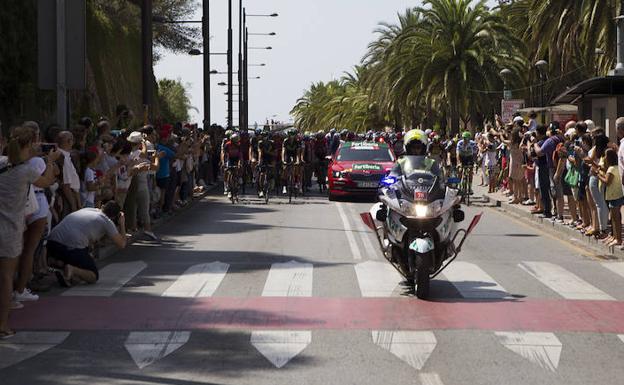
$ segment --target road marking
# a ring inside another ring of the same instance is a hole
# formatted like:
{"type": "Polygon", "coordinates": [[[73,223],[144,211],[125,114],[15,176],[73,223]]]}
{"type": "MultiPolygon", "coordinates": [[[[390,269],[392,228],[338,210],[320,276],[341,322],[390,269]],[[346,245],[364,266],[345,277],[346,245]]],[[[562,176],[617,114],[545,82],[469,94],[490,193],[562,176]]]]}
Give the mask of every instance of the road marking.
{"type": "MultiPolygon", "coordinates": [[[[305,349],[311,343],[312,337],[311,331],[301,330],[264,330],[251,332],[251,344],[268,360],[277,368],[281,368],[305,349]]],[[[271,266],[262,295],[264,297],[312,297],[312,291],[313,269],[312,264],[291,261],[286,263],[276,263],[271,266]]]]}
{"type": "Polygon", "coordinates": [[[116,263],[108,265],[99,271],[99,279],[97,283],[90,285],[83,285],[74,287],[64,292],[62,296],[89,296],[110,297],[147,266],[143,261],[134,261],[136,262],[116,263]]]}
{"type": "Polygon", "coordinates": [[[427,331],[372,331],[372,336],[374,343],[387,350],[400,359],[408,364],[416,370],[421,370],[424,366],[434,350],[437,344],[437,340],[433,332],[427,331]]]}
{"type": "Polygon", "coordinates": [[[422,385],[444,385],[440,377],[437,373],[421,373],[423,374],[419,374],[419,378],[422,385]]]}
{"type": "Polygon", "coordinates": [[[277,368],[281,368],[289,362],[293,358],[302,352],[311,342],[311,331],[253,331],[251,337],[251,344],[266,358],[277,368]]]}
{"type": "Polygon", "coordinates": [[[354,265],[355,270],[362,297],[391,297],[394,291],[402,279],[400,274],[390,263],[373,261],[368,261],[354,265]]]}
{"type": "Polygon", "coordinates": [[[313,285],[313,265],[309,263],[301,263],[294,261],[283,263],[276,263],[272,264],[263,290],[262,296],[267,297],[311,297],[313,285]]]}
{"type": "Polygon", "coordinates": [[[619,275],[624,278],[624,262],[605,262],[601,264],[606,268],[619,275]]]}
{"type": "Polygon", "coordinates": [[[506,290],[499,284],[488,274],[475,264],[461,261],[457,261],[452,263],[444,270],[443,274],[448,281],[452,283],[464,298],[474,299],[503,298],[509,296],[506,290]]]}
{"type": "Polygon", "coordinates": [[[223,280],[229,268],[229,264],[218,262],[200,264],[189,267],[161,296],[166,297],[197,298],[209,297],[213,296],[216,291],[223,280]]]}
{"type": "Polygon", "coordinates": [[[624,334],[620,334],[619,336],[618,334],[619,339],[623,342],[624,342],[624,334]]]}
{"type": "Polygon", "coordinates": [[[364,252],[372,259],[378,259],[379,247],[374,247],[370,239],[371,230],[367,228],[363,222],[360,218],[360,214],[357,209],[352,203],[348,203],[352,215],[357,219],[355,220],[356,228],[363,243],[364,252]]]}
{"type": "Polygon", "coordinates": [[[361,260],[362,258],[361,253],[359,247],[356,242],[353,233],[353,231],[345,214],[343,206],[339,203],[336,203],[339,215],[343,223],[347,240],[351,249],[352,255],[355,260],[361,260]]]}
{"type": "Polygon", "coordinates": [[[615,299],[567,270],[557,265],[547,262],[521,262],[519,267],[560,295],[564,298],[578,300],[615,300],[615,299]]]}
{"type": "Polygon", "coordinates": [[[506,348],[514,352],[545,369],[554,372],[557,370],[562,349],[562,344],[556,336],[552,333],[528,332],[495,332],[495,334],[506,348]]]}
{"type": "Polygon", "coordinates": [[[0,370],[29,359],[50,349],[62,343],[70,334],[69,332],[19,332],[12,338],[5,340],[0,340],[0,370]]]}
{"type": "Polygon", "coordinates": [[[190,337],[190,332],[186,331],[165,331],[163,332],[131,332],[126,339],[124,346],[140,370],[169,355],[180,348],[187,343],[190,337]]]}

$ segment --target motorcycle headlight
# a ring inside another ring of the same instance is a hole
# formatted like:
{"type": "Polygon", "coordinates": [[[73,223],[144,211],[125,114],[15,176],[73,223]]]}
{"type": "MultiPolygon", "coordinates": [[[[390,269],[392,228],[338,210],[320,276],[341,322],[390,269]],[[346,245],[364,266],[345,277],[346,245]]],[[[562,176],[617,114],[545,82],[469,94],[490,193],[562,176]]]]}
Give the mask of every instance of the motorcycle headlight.
{"type": "Polygon", "coordinates": [[[427,217],[428,213],[428,206],[424,205],[415,205],[414,208],[414,210],[416,217],[422,218],[427,217]]]}

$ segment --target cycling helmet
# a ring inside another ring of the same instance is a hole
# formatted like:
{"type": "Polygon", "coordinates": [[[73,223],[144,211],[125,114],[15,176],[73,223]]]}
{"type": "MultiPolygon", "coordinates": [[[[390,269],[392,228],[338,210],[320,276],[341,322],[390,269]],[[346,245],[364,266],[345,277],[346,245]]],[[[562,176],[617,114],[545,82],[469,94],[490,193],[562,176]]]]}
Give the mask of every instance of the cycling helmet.
{"type": "Polygon", "coordinates": [[[236,143],[240,141],[240,135],[237,133],[233,133],[230,138],[232,142],[236,143]]]}
{"type": "Polygon", "coordinates": [[[233,132],[232,130],[226,130],[225,132],[225,136],[226,138],[230,138],[232,136],[233,132]]]}
{"type": "Polygon", "coordinates": [[[464,131],[462,134],[462,138],[466,140],[468,140],[472,139],[472,134],[468,131],[464,131]]]}
{"type": "Polygon", "coordinates": [[[293,137],[297,135],[297,130],[293,128],[292,128],[287,131],[287,135],[290,137],[293,137]]]}
{"type": "Polygon", "coordinates": [[[263,130],[259,128],[258,127],[255,131],[256,136],[261,136],[263,134],[263,130]]]}
{"type": "Polygon", "coordinates": [[[424,133],[428,136],[434,131],[430,129],[426,129],[424,133]]]}
{"type": "Polygon", "coordinates": [[[323,139],[325,135],[325,133],[321,130],[316,133],[317,140],[318,139],[323,139]]]}
{"type": "Polygon", "coordinates": [[[424,156],[426,153],[427,146],[429,141],[426,134],[422,130],[417,129],[408,131],[405,135],[404,140],[405,153],[408,155],[424,156]]]}

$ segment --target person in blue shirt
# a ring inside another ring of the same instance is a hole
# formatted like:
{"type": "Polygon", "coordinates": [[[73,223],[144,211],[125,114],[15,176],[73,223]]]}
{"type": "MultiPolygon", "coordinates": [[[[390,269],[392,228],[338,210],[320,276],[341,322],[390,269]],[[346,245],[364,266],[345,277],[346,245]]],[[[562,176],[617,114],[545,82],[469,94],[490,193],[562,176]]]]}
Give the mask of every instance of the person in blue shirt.
{"type": "Polygon", "coordinates": [[[164,153],[164,156],[160,158],[159,168],[156,173],[156,183],[159,188],[161,192],[160,197],[160,203],[159,207],[163,208],[164,207],[166,193],[169,189],[170,179],[170,170],[171,162],[176,158],[176,152],[166,145],[159,143],[156,147],[156,151],[164,153]]]}

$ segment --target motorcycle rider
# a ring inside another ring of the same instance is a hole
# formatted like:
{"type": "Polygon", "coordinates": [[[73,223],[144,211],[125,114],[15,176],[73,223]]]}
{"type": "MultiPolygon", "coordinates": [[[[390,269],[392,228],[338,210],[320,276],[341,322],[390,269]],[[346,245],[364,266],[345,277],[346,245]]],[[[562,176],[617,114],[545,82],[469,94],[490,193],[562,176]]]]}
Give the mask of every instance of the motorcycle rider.
{"type": "Polygon", "coordinates": [[[395,165],[390,172],[389,176],[399,177],[405,173],[405,168],[408,167],[412,168],[415,167],[424,171],[430,172],[435,175],[440,175],[440,166],[435,160],[427,156],[427,148],[429,141],[425,132],[419,129],[415,129],[407,132],[404,137],[404,145],[405,149],[404,156],[398,159],[395,165]]]}

